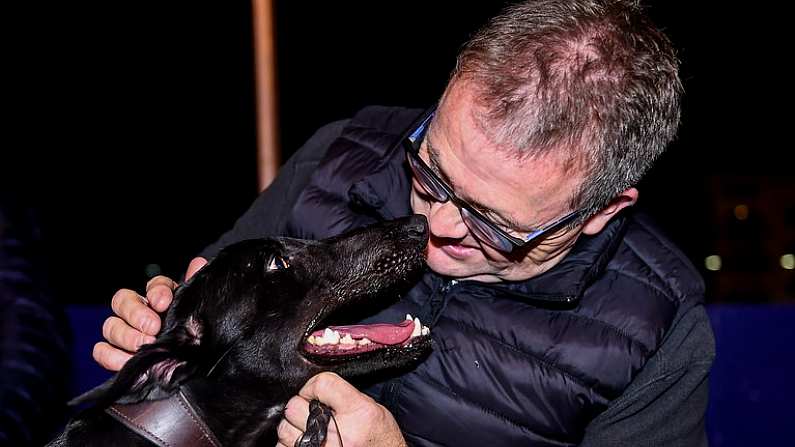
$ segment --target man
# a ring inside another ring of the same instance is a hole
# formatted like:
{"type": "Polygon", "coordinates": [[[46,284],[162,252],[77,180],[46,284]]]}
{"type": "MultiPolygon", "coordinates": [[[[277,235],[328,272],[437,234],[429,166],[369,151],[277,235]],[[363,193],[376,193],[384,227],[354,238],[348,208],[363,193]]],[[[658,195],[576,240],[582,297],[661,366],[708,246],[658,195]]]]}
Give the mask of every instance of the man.
{"type": "MultiPolygon", "coordinates": [[[[628,211],[639,196],[634,186],[674,136],[678,123],[681,91],[676,57],[667,38],[651,25],[634,2],[602,0],[524,1],[495,18],[466,45],[438,107],[423,114],[402,108],[367,108],[350,120],[326,125],[283,167],[280,176],[228,233],[189,265],[188,277],[224,245],[243,238],[279,234],[318,239],[373,222],[414,212],[426,215],[429,221],[428,272],[406,296],[371,320],[399,321],[407,312],[431,326],[436,348],[429,358],[413,370],[366,388],[366,395],[333,374],[316,375],[288,405],[279,432],[282,445],[292,445],[304,428],[308,399],[317,398],[334,408],[344,445],[706,445],[703,420],[707,397],[707,377],[714,353],[712,334],[702,305],[703,284],[692,266],[647,220],[628,211]]],[[[174,282],[161,276],[148,283],[146,299],[127,289],[114,295],[113,309],[121,318],[108,318],[102,332],[112,344],[132,352],[157,332],[160,322],[144,303],[161,312],[170,302],[174,282]]],[[[130,354],[99,342],[93,356],[104,366],[117,370],[130,354]]]]}

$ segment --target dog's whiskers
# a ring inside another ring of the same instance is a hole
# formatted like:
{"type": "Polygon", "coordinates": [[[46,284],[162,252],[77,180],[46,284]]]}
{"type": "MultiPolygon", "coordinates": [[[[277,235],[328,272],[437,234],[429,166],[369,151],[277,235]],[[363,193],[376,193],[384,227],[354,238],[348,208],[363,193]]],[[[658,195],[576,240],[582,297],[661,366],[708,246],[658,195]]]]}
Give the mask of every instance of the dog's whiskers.
{"type": "Polygon", "coordinates": [[[230,346],[219,358],[210,369],[208,372],[205,377],[209,377],[220,363],[235,346],[236,345],[238,340],[235,340],[230,346]]]}

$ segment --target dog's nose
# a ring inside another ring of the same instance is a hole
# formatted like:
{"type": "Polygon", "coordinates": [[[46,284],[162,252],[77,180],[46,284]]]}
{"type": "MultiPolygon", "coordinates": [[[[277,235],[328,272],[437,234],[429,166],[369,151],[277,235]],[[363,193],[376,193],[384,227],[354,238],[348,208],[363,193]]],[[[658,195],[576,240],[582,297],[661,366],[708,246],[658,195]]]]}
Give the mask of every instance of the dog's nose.
{"type": "Polygon", "coordinates": [[[415,214],[410,218],[409,222],[406,227],[407,234],[411,238],[423,241],[427,240],[428,229],[427,220],[424,215],[415,214]]]}

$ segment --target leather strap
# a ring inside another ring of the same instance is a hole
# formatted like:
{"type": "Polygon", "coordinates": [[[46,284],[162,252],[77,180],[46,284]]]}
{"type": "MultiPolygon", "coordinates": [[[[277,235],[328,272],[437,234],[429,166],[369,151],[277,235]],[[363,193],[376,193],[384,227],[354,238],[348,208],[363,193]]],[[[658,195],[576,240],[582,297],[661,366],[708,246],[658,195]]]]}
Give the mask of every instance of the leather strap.
{"type": "Polygon", "coordinates": [[[221,445],[208,427],[201,419],[184,394],[181,389],[166,399],[129,404],[115,404],[106,409],[107,413],[138,434],[161,447],[221,447],[221,445]]]}

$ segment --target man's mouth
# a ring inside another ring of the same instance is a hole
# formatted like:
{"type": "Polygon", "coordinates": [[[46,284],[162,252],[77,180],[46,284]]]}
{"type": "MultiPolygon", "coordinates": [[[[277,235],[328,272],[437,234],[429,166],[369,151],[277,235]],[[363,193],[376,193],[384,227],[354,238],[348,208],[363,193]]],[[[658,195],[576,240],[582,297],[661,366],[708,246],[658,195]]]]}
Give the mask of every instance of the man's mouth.
{"type": "Polygon", "coordinates": [[[477,249],[470,247],[458,244],[444,244],[437,247],[450,257],[460,260],[464,260],[470,257],[477,249]]]}
{"type": "Polygon", "coordinates": [[[395,324],[383,323],[364,325],[334,326],[316,330],[304,340],[303,351],[313,355],[325,357],[334,357],[356,355],[391,347],[396,348],[408,347],[421,339],[429,336],[430,331],[428,327],[422,325],[419,319],[406,315],[406,320],[395,324]]]}

